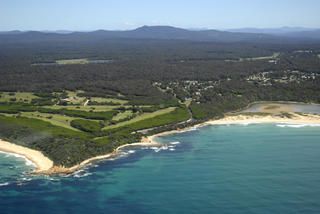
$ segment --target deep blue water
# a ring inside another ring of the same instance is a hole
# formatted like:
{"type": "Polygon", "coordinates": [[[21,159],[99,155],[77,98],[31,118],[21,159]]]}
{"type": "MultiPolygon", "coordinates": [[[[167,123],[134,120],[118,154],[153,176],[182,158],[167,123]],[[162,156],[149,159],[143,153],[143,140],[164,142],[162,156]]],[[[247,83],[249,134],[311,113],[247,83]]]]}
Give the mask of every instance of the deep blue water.
{"type": "Polygon", "coordinates": [[[31,177],[21,173],[26,170],[30,170],[30,166],[25,166],[23,160],[15,157],[0,154],[0,188],[0,213],[121,213],[220,213],[320,213],[320,127],[284,126],[280,127],[275,124],[258,124],[254,125],[209,126],[192,131],[159,138],[163,143],[177,142],[160,151],[153,149],[135,149],[135,152],[114,160],[101,162],[70,177],[31,177]]]}

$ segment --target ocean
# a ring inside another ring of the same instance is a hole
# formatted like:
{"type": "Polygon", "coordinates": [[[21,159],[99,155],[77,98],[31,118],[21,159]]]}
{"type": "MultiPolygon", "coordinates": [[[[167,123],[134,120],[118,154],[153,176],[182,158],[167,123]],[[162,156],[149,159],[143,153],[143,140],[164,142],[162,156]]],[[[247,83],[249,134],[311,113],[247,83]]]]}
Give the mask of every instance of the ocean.
{"type": "Polygon", "coordinates": [[[158,140],[167,145],[161,148],[131,148],[123,151],[121,157],[96,163],[67,177],[32,176],[27,174],[32,170],[33,165],[27,165],[22,158],[0,152],[0,213],[78,213],[135,213],[139,214],[150,213],[154,214],[173,213],[244,213],[320,213],[320,127],[313,125],[251,124],[248,125],[218,125],[208,126],[182,133],[159,137],[158,140]]]}

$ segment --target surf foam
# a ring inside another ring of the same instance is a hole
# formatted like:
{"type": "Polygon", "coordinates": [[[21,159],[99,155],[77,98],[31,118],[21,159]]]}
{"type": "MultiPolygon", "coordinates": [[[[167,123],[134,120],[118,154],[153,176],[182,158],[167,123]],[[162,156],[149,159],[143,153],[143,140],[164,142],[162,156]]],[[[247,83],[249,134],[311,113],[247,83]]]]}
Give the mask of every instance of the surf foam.
{"type": "Polygon", "coordinates": [[[278,127],[282,127],[282,128],[286,127],[295,128],[312,127],[320,127],[320,124],[277,124],[278,127]]]}
{"type": "Polygon", "coordinates": [[[4,182],[6,183],[0,183],[0,188],[2,186],[6,186],[10,184],[9,182],[4,182]]]}
{"type": "Polygon", "coordinates": [[[15,157],[21,159],[23,159],[24,160],[26,165],[29,166],[36,167],[36,165],[31,161],[27,158],[25,156],[13,153],[0,151],[1,154],[5,154],[5,157],[15,157]]]}

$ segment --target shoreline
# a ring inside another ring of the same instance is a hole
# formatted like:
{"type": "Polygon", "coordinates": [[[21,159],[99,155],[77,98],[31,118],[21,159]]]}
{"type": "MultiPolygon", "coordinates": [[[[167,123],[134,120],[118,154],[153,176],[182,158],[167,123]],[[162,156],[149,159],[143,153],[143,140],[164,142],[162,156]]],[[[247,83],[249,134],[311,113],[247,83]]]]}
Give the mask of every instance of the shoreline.
{"type": "Polygon", "coordinates": [[[320,127],[320,115],[310,114],[306,114],[302,115],[294,113],[290,113],[290,117],[284,117],[277,115],[271,115],[273,114],[267,115],[247,115],[243,114],[235,115],[231,115],[218,120],[212,120],[205,122],[205,124],[210,125],[218,125],[239,124],[256,124],[267,123],[265,124],[271,123],[288,124],[301,125],[305,124],[312,125],[319,125],[320,127]]]}
{"type": "Polygon", "coordinates": [[[277,115],[260,115],[256,114],[250,115],[243,114],[231,115],[227,115],[223,118],[216,120],[211,120],[189,127],[182,129],[163,132],[142,138],[140,142],[136,143],[122,145],[118,147],[111,153],[90,158],[83,161],[81,163],[71,167],[55,166],[53,162],[39,151],[30,149],[26,147],[20,146],[0,139],[0,151],[22,155],[36,165],[36,170],[32,173],[36,174],[53,175],[66,174],[70,174],[84,167],[90,163],[100,160],[112,158],[118,156],[121,149],[134,146],[152,146],[159,147],[164,145],[154,140],[157,137],[173,134],[181,133],[194,130],[201,127],[213,125],[227,125],[238,124],[242,125],[268,123],[290,124],[297,125],[320,125],[320,115],[310,114],[305,114],[303,115],[294,113],[290,113],[290,117],[285,117],[277,115]]]}
{"type": "Polygon", "coordinates": [[[54,166],[48,170],[40,173],[35,173],[38,174],[52,175],[67,174],[71,174],[77,171],[91,163],[94,162],[101,160],[108,160],[108,159],[117,157],[120,153],[119,153],[121,149],[129,147],[142,147],[147,146],[145,147],[151,146],[155,147],[159,147],[163,146],[160,143],[153,141],[153,139],[149,137],[143,137],[141,141],[137,143],[127,144],[122,145],[116,148],[113,152],[102,155],[96,156],[85,160],[78,164],[68,168],[67,167],[59,166],[54,166]]]}
{"type": "Polygon", "coordinates": [[[33,172],[41,174],[43,172],[48,170],[54,166],[53,161],[46,157],[42,152],[25,147],[15,144],[0,139],[0,151],[20,155],[31,161],[35,166],[36,170],[33,172]]]}
{"type": "Polygon", "coordinates": [[[259,114],[246,115],[245,113],[241,113],[234,115],[227,113],[223,118],[219,119],[212,119],[196,125],[182,129],[176,130],[172,130],[163,132],[153,135],[149,136],[149,138],[156,142],[154,138],[167,135],[174,134],[182,133],[195,130],[195,129],[207,126],[214,125],[237,125],[260,124],[275,124],[280,123],[278,124],[303,125],[315,125],[320,126],[320,115],[312,114],[306,114],[302,115],[294,113],[290,113],[291,118],[283,117],[276,115],[268,114],[270,115],[257,115],[259,114]]]}
{"type": "Polygon", "coordinates": [[[107,154],[103,155],[96,156],[85,160],[78,164],[71,167],[66,167],[54,165],[53,161],[46,157],[42,152],[25,147],[0,139],[0,151],[4,153],[15,154],[20,156],[26,160],[26,162],[29,161],[35,166],[35,170],[31,174],[48,175],[71,174],[84,167],[90,163],[97,161],[116,157],[119,155],[119,151],[124,148],[138,146],[151,146],[158,147],[162,146],[160,143],[153,141],[153,139],[149,137],[143,137],[141,142],[129,144],[125,144],[118,147],[112,152],[107,154]]]}

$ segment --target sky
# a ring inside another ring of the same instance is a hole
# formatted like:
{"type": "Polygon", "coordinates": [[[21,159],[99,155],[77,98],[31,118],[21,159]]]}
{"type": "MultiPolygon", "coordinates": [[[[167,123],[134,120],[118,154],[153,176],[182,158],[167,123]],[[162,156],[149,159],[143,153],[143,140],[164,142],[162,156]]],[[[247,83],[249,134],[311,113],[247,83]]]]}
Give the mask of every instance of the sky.
{"type": "Polygon", "coordinates": [[[212,29],[224,29],[249,27],[258,28],[273,28],[286,26],[291,27],[299,27],[320,28],[320,0],[155,0],[42,0],[0,0],[0,31],[17,30],[68,30],[87,31],[101,29],[119,30],[130,29],[145,25],[168,25],[178,27],[199,29],[203,28],[212,29]]]}

